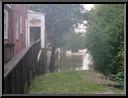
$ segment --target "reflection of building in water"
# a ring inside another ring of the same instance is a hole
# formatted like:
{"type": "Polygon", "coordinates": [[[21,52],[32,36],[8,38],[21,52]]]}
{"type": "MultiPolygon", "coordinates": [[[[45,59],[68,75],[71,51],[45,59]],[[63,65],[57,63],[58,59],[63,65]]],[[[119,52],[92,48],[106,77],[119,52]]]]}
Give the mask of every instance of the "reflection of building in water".
{"type": "Polygon", "coordinates": [[[83,55],[82,67],[79,67],[75,69],[77,70],[92,70],[92,66],[93,60],[92,62],[92,57],[89,53],[87,49],[82,49],[84,50],[79,50],[79,52],[82,56],[83,55]]]}
{"type": "Polygon", "coordinates": [[[83,57],[83,64],[82,69],[85,70],[89,70],[90,59],[89,54],[84,54],[83,57]]]}
{"type": "Polygon", "coordinates": [[[83,68],[81,69],[86,70],[92,70],[92,66],[93,62],[92,60],[92,56],[86,51],[83,55],[83,67],[82,65],[83,68]]]}

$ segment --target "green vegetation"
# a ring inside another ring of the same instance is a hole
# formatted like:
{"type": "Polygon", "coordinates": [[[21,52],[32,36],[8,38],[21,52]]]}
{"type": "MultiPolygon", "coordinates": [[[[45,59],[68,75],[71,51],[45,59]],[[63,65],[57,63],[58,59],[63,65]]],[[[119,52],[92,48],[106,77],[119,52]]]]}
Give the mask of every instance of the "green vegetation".
{"type": "Polygon", "coordinates": [[[29,93],[32,94],[94,94],[105,93],[109,92],[110,94],[114,94],[114,93],[118,94],[122,93],[123,95],[123,90],[120,90],[116,88],[110,87],[109,88],[108,84],[114,84],[114,82],[107,80],[100,79],[101,74],[92,72],[90,71],[71,71],[69,72],[64,72],[50,73],[43,75],[37,76],[33,82],[32,82],[29,93]]]}
{"type": "Polygon", "coordinates": [[[39,74],[43,74],[47,73],[47,52],[46,48],[45,48],[41,50],[41,53],[39,61],[37,66],[36,67],[36,72],[39,76],[39,74]]]}
{"type": "Polygon", "coordinates": [[[64,42],[64,46],[65,44],[64,48],[66,48],[68,50],[72,50],[72,52],[75,52],[79,50],[80,49],[84,49],[85,47],[85,38],[82,33],[77,33],[71,32],[73,33],[68,33],[63,36],[64,42]]]}
{"type": "MultiPolygon", "coordinates": [[[[94,6],[96,7],[90,11],[91,12],[85,13],[84,17],[88,22],[87,27],[88,25],[88,29],[85,35],[86,41],[85,40],[86,45],[86,49],[87,47],[94,61],[93,65],[94,69],[106,75],[107,76],[115,75],[118,80],[122,80],[117,82],[123,82],[124,77],[123,75],[125,74],[119,74],[123,76],[118,77],[118,73],[124,73],[124,34],[124,5],[122,4],[113,4],[109,5],[105,4],[106,5],[100,4],[94,6]],[[119,79],[120,78],[122,79],[119,79]]],[[[117,80],[116,78],[115,80],[117,80]]]]}
{"type": "Polygon", "coordinates": [[[46,24],[47,38],[47,42],[50,43],[50,47],[52,47],[52,51],[51,58],[50,62],[49,67],[50,72],[54,72],[55,70],[55,51],[57,47],[63,47],[63,43],[62,45],[63,39],[63,35],[65,35],[67,33],[72,32],[74,31],[74,27],[76,27],[78,23],[82,22],[81,14],[80,9],[81,11],[81,5],[77,4],[69,4],[71,5],[65,4],[38,4],[34,5],[36,4],[30,4],[29,7],[29,9],[35,11],[39,12],[46,13],[45,24],[46,24]]]}
{"type": "Polygon", "coordinates": [[[81,94],[110,93],[114,93],[118,94],[123,92],[123,91],[119,89],[114,87],[113,85],[118,85],[124,86],[124,30],[124,5],[122,4],[113,4],[109,5],[105,4],[96,4],[94,8],[90,11],[86,11],[83,13],[80,12],[81,5],[53,5],[55,4],[51,5],[44,4],[43,6],[39,4],[40,5],[34,5],[30,6],[30,9],[41,12],[46,12],[46,20],[47,34],[47,39],[50,44],[52,48],[51,51],[52,53],[50,62],[49,67],[49,71],[51,72],[55,72],[56,62],[55,55],[55,51],[57,47],[61,47],[61,50],[63,50],[62,56],[59,66],[62,71],[63,67],[65,72],[51,73],[50,73],[43,75],[38,76],[32,84],[30,89],[30,93],[34,93],[61,94],[81,94]],[[93,62],[93,67],[94,71],[104,74],[106,79],[106,75],[109,79],[113,78],[111,79],[117,82],[113,82],[109,80],[105,80],[100,78],[100,74],[94,72],[74,71],[69,69],[71,69],[76,67],[76,65],[79,65],[80,57],[70,56],[72,57],[65,57],[65,51],[71,49],[75,51],[79,49],[84,49],[82,48],[86,48],[91,56],[92,56],[93,62]],[[79,24],[77,23],[81,23],[81,19],[83,22],[83,20],[87,21],[87,24],[85,24],[87,27],[87,31],[84,35],[72,33],[68,33],[70,32],[74,32],[73,29],[79,24]]]}

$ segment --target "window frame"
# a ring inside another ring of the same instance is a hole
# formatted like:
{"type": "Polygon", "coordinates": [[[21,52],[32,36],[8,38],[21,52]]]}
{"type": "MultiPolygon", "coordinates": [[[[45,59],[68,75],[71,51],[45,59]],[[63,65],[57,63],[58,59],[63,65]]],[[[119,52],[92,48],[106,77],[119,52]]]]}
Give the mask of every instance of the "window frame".
{"type": "Polygon", "coordinates": [[[23,25],[21,24],[23,24],[23,20],[21,16],[20,17],[20,34],[23,34],[22,29],[23,29],[23,25]]]}
{"type": "Polygon", "coordinates": [[[6,15],[6,19],[5,21],[5,16],[4,17],[4,39],[8,39],[8,31],[9,27],[8,29],[9,24],[8,26],[9,22],[8,16],[8,12],[5,8],[4,11],[4,16],[5,14],[6,15]],[[5,26],[6,23],[6,28],[5,26]]]}
{"type": "Polygon", "coordinates": [[[20,34],[20,20],[18,16],[16,16],[16,20],[15,25],[16,23],[15,27],[16,33],[16,40],[19,40],[20,34]]]}

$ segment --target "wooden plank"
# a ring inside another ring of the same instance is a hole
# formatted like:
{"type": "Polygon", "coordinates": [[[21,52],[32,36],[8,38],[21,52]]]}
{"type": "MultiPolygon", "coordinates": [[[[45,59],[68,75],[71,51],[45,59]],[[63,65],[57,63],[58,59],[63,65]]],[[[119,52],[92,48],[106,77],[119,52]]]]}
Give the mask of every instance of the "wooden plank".
{"type": "Polygon", "coordinates": [[[33,42],[29,47],[28,47],[22,50],[21,52],[8,62],[9,63],[4,64],[4,79],[5,85],[4,83],[5,89],[4,89],[5,91],[4,92],[8,94],[22,94],[27,92],[28,90],[29,85],[30,87],[30,81],[34,78],[35,74],[35,67],[37,64],[37,57],[40,47],[40,40],[33,42]]]}
{"type": "Polygon", "coordinates": [[[40,39],[36,41],[32,43],[32,44],[25,48],[19,53],[8,62],[9,63],[4,64],[4,77],[6,77],[11,71],[15,66],[16,68],[16,66],[25,55],[32,46],[40,41],[40,39]]]}

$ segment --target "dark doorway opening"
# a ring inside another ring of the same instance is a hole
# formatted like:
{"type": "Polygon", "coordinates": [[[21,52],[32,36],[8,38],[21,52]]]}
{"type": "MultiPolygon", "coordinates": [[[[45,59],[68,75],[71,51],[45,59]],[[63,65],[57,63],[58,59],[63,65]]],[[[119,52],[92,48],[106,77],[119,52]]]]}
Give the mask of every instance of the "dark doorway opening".
{"type": "Polygon", "coordinates": [[[41,27],[30,27],[30,43],[31,43],[39,39],[40,39],[41,27]]]}

